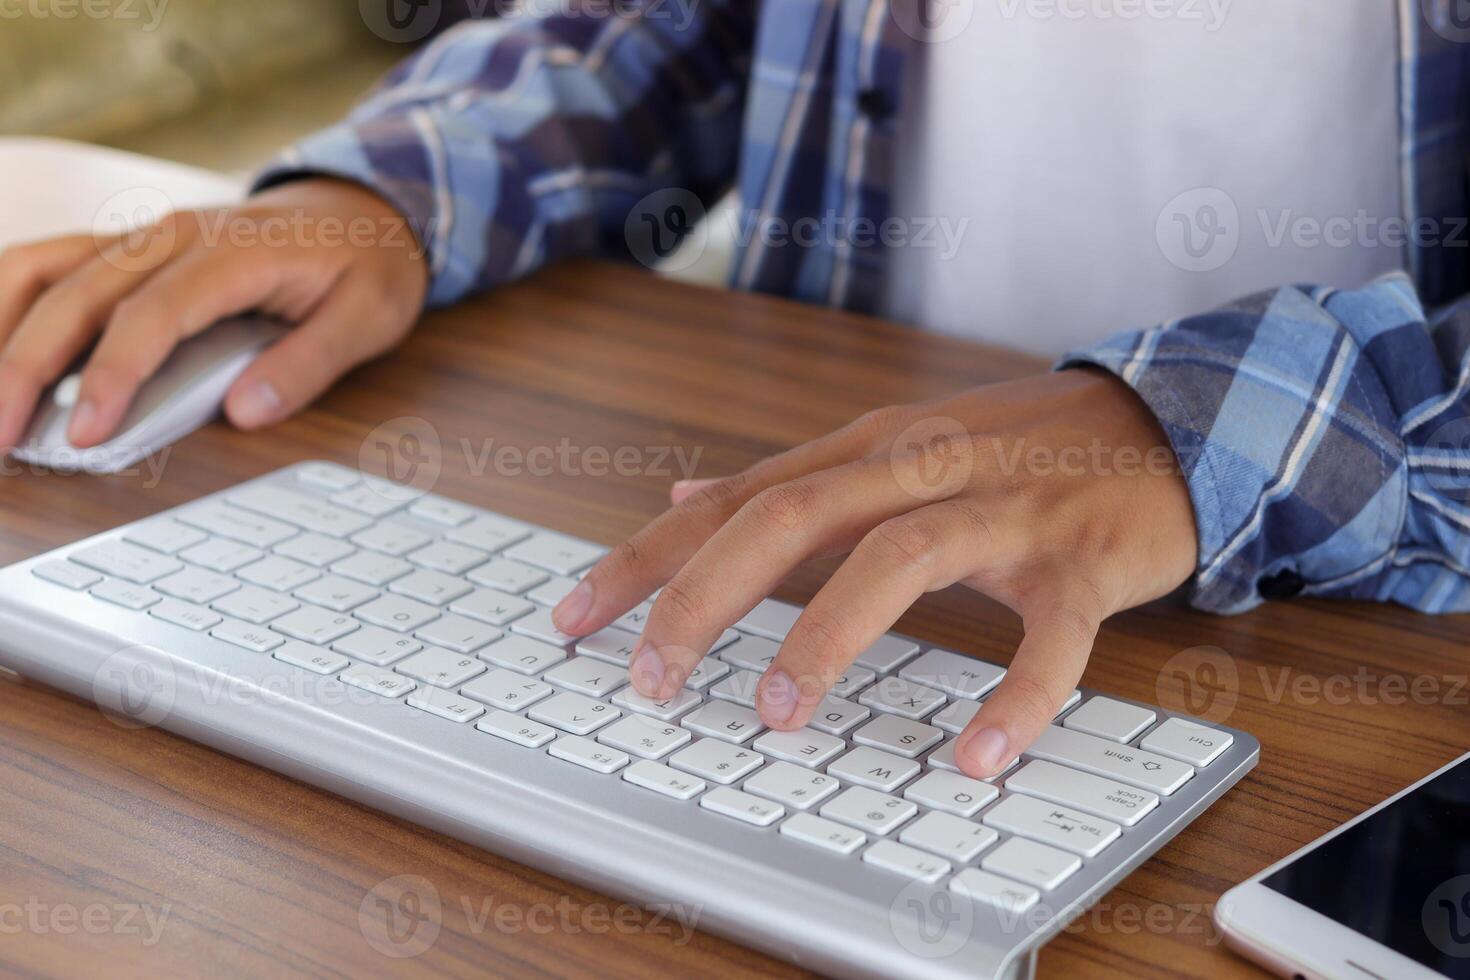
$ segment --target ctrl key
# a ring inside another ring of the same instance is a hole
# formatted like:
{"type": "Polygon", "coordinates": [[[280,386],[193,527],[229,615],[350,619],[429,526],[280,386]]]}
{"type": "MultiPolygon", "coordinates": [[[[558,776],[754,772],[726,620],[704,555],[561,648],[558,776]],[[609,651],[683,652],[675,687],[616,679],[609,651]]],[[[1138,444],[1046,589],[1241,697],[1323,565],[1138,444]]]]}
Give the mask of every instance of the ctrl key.
{"type": "Polygon", "coordinates": [[[1037,889],[976,868],[968,868],[959,872],[950,882],[951,891],[1008,913],[1017,914],[1027,911],[1039,901],[1040,893],[1037,889]]]}

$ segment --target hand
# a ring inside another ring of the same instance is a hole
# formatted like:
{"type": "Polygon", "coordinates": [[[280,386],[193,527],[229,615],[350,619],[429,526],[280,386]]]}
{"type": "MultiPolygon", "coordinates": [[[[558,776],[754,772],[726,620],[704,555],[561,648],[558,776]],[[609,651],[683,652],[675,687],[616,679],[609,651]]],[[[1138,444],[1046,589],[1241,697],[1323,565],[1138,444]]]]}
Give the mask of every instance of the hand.
{"type": "Polygon", "coordinates": [[[25,433],[39,397],[97,340],[85,368],[68,437],[78,448],[95,445],[113,434],[142,383],[158,369],[179,342],[230,316],[256,310],[299,326],[258,358],[233,385],[224,407],[229,420],[243,429],[254,429],[280,421],[308,404],[351,368],[394,347],[406,337],[422,306],[429,279],[420,247],[402,216],[372,191],[342,181],[315,179],[284,184],[234,207],[172,214],[153,226],[105,241],[84,234],[15,247],[0,256],[0,451],[15,446],[25,433]]]}
{"type": "Polygon", "coordinates": [[[790,731],[804,726],[831,685],[923,593],[961,582],[1006,604],[1022,618],[1026,633],[1007,674],[957,741],[956,758],[964,772],[981,778],[1000,772],[1050,724],[1082,676],[1099,624],[1110,614],[1168,593],[1188,579],[1196,563],[1193,507],[1168,442],[1147,408],[1122,382],[1092,370],[1074,370],[976,389],[947,401],[879,410],[826,437],[761,462],[737,476],[675,488],[675,506],[604,558],[554,611],[558,628],[580,635],[602,628],[661,586],[630,666],[636,690],[659,700],[674,695],[715,640],[804,560],[851,553],[800,616],[756,689],[759,714],[770,728],[790,731]]]}

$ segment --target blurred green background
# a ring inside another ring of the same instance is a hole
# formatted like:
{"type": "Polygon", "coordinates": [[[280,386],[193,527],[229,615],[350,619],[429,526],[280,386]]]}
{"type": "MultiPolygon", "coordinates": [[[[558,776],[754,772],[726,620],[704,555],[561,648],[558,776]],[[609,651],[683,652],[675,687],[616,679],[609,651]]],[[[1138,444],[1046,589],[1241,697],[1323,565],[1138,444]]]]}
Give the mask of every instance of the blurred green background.
{"type": "Polygon", "coordinates": [[[380,75],[412,48],[379,40],[366,28],[355,0],[0,0],[0,135],[48,135],[84,140],[234,173],[255,168],[281,146],[341,116],[380,75]]]}

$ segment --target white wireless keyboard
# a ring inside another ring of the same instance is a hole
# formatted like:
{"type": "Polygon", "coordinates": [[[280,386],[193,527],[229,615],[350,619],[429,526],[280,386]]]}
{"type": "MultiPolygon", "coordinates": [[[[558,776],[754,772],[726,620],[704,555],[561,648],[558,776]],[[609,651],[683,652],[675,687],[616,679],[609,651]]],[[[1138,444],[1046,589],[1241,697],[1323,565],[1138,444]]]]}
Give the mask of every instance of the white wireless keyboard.
{"type": "Polygon", "coordinates": [[[957,773],[953,739],[1004,675],[1003,668],[891,634],[861,655],[804,731],[765,731],[752,707],[755,684],[800,609],[768,599],[728,632],[675,699],[654,703],[628,688],[626,666],[648,604],[580,641],[555,630],[549,611],[606,548],[327,463],[304,463],[0,571],[0,664],[98,702],[125,722],[159,726],[551,872],[632,900],[683,903],[704,927],[813,970],[859,976],[1016,977],[1030,974],[1033,951],[1176,834],[1254,766],[1260,747],[1251,735],[1088,691],[1078,691],[1055,723],[1010,771],[985,782],[957,773]]]}

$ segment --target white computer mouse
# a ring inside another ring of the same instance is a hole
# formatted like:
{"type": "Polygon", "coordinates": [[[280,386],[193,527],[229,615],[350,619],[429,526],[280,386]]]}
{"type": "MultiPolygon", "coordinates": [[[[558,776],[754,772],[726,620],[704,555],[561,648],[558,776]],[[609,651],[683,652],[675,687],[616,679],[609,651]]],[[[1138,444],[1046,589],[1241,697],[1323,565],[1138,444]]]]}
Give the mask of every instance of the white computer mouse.
{"type": "Polygon", "coordinates": [[[157,453],[216,417],[232,384],[265,348],[281,337],[287,328],[274,321],[253,316],[227,320],[182,343],[136,396],[113,438],[97,446],[81,449],[71,445],[66,435],[80,384],[80,375],[71,373],[43,395],[29,432],[12,454],[20,462],[65,472],[117,473],[157,453]]]}

